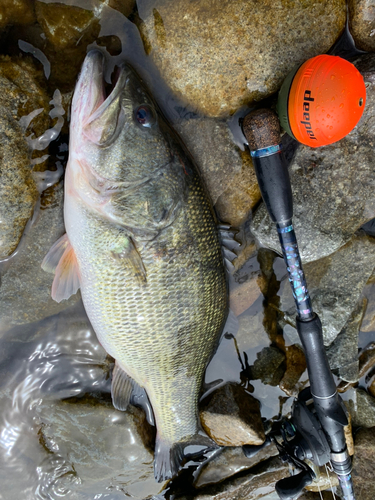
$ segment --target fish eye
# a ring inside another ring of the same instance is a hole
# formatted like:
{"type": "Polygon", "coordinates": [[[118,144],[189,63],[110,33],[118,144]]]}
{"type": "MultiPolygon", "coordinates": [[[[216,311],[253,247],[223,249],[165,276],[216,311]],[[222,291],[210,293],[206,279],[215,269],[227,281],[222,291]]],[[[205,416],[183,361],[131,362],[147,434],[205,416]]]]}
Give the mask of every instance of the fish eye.
{"type": "Polygon", "coordinates": [[[156,122],[155,113],[152,107],[146,104],[142,104],[137,108],[135,110],[135,118],[138,123],[143,127],[150,127],[156,122]]]}

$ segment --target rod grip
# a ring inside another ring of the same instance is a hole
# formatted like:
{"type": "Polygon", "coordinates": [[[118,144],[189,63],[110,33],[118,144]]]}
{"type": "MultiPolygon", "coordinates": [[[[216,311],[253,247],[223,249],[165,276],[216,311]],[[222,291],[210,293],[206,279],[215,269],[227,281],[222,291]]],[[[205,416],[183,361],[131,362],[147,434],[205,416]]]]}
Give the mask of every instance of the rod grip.
{"type": "Polygon", "coordinates": [[[297,330],[306,354],[306,359],[312,394],[319,398],[324,398],[332,396],[336,391],[336,387],[330,369],[323,342],[322,326],[319,317],[315,314],[311,320],[307,321],[302,321],[297,316],[296,320],[297,330]]]}

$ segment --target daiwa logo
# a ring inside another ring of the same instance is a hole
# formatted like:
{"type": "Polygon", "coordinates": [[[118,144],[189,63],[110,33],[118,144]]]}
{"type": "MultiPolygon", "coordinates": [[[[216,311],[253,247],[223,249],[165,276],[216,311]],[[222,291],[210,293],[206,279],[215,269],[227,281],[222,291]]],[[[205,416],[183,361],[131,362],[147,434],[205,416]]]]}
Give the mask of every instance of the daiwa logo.
{"type": "Polygon", "coordinates": [[[304,93],[303,111],[303,117],[305,121],[301,121],[300,123],[304,125],[305,128],[307,133],[310,137],[312,139],[317,140],[312,129],[312,127],[310,119],[310,103],[312,103],[315,99],[311,97],[311,91],[307,89],[304,93]]]}

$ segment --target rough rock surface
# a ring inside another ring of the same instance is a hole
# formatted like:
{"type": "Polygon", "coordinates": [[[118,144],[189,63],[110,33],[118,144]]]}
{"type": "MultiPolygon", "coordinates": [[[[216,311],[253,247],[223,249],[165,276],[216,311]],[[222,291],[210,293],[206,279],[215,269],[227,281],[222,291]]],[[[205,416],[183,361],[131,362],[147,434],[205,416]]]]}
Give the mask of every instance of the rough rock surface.
{"type": "Polygon", "coordinates": [[[375,5],[372,1],[362,0],[348,0],[349,14],[349,28],[350,32],[353,37],[356,47],[359,49],[367,51],[375,51],[375,41],[374,37],[375,31],[375,5]]]}
{"type": "Polygon", "coordinates": [[[301,347],[297,345],[293,345],[286,347],[286,370],[284,375],[282,379],[279,384],[280,388],[289,396],[297,396],[301,388],[298,383],[302,374],[303,374],[306,369],[306,361],[304,353],[301,347]]]}
{"type": "Polygon", "coordinates": [[[27,142],[26,135],[32,134],[39,136],[48,126],[49,119],[48,114],[49,109],[48,98],[38,83],[38,74],[31,63],[21,60],[12,60],[3,56],[0,60],[0,136],[1,140],[0,163],[0,197],[1,201],[0,214],[0,258],[7,257],[16,249],[27,222],[31,216],[38,196],[36,186],[31,174],[31,158],[32,152],[27,142]],[[37,110],[41,111],[32,121],[25,134],[25,127],[19,119],[37,110]]]}
{"type": "Polygon", "coordinates": [[[241,151],[239,147],[235,145],[229,128],[225,121],[205,118],[194,118],[179,123],[175,126],[199,167],[208,189],[213,203],[217,211],[220,220],[233,226],[237,227],[247,219],[249,213],[259,201],[261,197],[250,155],[246,152],[241,151]]]}
{"type": "MultiPolygon", "coordinates": [[[[289,475],[289,470],[288,465],[282,463],[279,458],[273,458],[260,464],[251,471],[251,473],[230,479],[222,483],[205,488],[193,498],[196,500],[257,500],[265,498],[274,492],[275,483],[279,480],[289,475]]],[[[184,495],[176,496],[176,500],[189,500],[184,495]]],[[[277,499],[277,495],[273,498],[277,499]]]]}
{"type": "Polygon", "coordinates": [[[0,30],[11,24],[30,24],[35,21],[35,17],[33,4],[33,0],[2,0],[0,6],[0,30]]]}
{"type": "Polygon", "coordinates": [[[353,464],[353,472],[352,472],[354,488],[357,497],[362,500],[372,500],[375,496],[375,484],[373,480],[373,465],[375,450],[375,427],[359,430],[355,437],[355,454],[353,464]]]}
{"type": "Polygon", "coordinates": [[[135,0],[88,0],[80,5],[76,4],[56,2],[45,2],[36,0],[35,5],[36,17],[43,37],[31,35],[33,44],[46,55],[51,64],[51,70],[50,81],[51,85],[57,85],[61,91],[69,91],[73,86],[87,51],[87,46],[97,40],[99,46],[103,43],[111,50],[114,46],[116,51],[120,41],[117,36],[99,38],[105,14],[110,11],[109,7],[119,11],[118,15],[113,17],[121,21],[121,14],[128,16],[134,8],[135,0]]]}
{"type": "Polygon", "coordinates": [[[352,418],[352,422],[353,426],[370,428],[375,426],[375,399],[362,389],[352,389],[348,392],[348,396],[345,401],[352,418]]]}
{"type": "Polygon", "coordinates": [[[139,16],[142,20],[141,29],[145,47],[150,51],[150,55],[173,92],[182,94],[187,101],[198,107],[203,114],[211,116],[221,116],[230,114],[243,104],[269,95],[278,90],[283,80],[293,67],[313,56],[327,51],[343,31],[345,22],[345,2],[340,0],[303,2],[264,1],[260,2],[239,0],[232,1],[206,0],[200,2],[181,0],[170,2],[166,0],[143,0],[138,3],[139,16]]]}
{"type": "Polygon", "coordinates": [[[285,372],[285,354],[275,347],[264,347],[261,352],[257,354],[257,358],[251,368],[252,379],[260,379],[263,383],[275,386],[279,384],[285,372]]]}
{"type": "MultiPolygon", "coordinates": [[[[375,248],[375,239],[360,231],[348,243],[333,254],[314,262],[307,263],[304,267],[308,288],[314,309],[320,317],[323,328],[324,343],[328,346],[332,343],[347,322],[361,295],[363,289],[373,271],[375,248]]],[[[286,312],[289,322],[295,324],[295,305],[289,282],[286,278],[282,283],[282,288],[280,300],[280,310],[286,312]]],[[[297,332],[294,337],[292,333],[288,328],[288,335],[294,342],[299,343],[297,332]]]]}
{"type": "Polygon", "coordinates": [[[214,484],[222,481],[238,473],[251,468],[263,461],[278,455],[278,451],[274,443],[270,443],[259,451],[251,458],[247,458],[244,454],[241,447],[229,447],[223,448],[222,452],[211,460],[206,462],[200,469],[199,475],[194,484],[196,488],[202,488],[210,484],[214,484]]]}
{"type": "Polygon", "coordinates": [[[246,444],[259,445],[263,443],[265,438],[263,426],[261,419],[259,402],[254,398],[243,388],[236,384],[226,384],[204,399],[200,408],[200,416],[203,427],[209,436],[222,446],[241,446],[246,444]]]}
{"type": "MultiPolygon", "coordinates": [[[[373,174],[375,119],[375,56],[372,54],[359,57],[356,64],[368,85],[366,103],[364,113],[357,127],[343,139],[335,144],[315,149],[301,145],[291,162],[289,169],[293,193],[294,215],[293,220],[301,256],[303,262],[313,261],[329,255],[345,244],[359,227],[375,217],[375,204],[372,187],[374,180],[373,174]]],[[[252,229],[259,243],[280,253],[279,243],[276,231],[262,202],[254,217],[252,229]]]]}
{"type": "Polygon", "coordinates": [[[0,325],[5,328],[12,325],[36,321],[58,312],[77,302],[80,297],[79,293],[60,303],[55,302],[51,297],[51,290],[53,275],[41,270],[41,263],[50,248],[64,232],[63,213],[63,188],[62,183],[48,189],[41,198],[41,209],[37,220],[23,240],[21,248],[8,269],[2,277],[0,291],[0,325]]]}
{"type": "Polygon", "coordinates": [[[357,382],[359,378],[358,344],[358,334],[361,324],[366,306],[366,300],[362,299],[357,305],[348,321],[333,343],[332,343],[327,351],[328,360],[331,368],[341,379],[350,382],[357,382]]]}

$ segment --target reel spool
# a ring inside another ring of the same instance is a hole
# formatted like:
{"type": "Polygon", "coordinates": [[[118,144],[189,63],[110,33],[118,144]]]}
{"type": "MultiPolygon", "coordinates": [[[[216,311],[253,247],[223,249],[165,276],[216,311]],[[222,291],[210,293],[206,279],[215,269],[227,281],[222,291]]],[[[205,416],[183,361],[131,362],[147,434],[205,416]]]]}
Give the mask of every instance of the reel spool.
{"type": "Polygon", "coordinates": [[[366,89],[363,78],[354,65],[338,56],[320,55],[308,60],[299,67],[295,68],[286,78],[280,90],[277,106],[277,111],[281,125],[287,133],[300,142],[311,147],[319,147],[333,143],[345,137],[358,123],[363,113],[366,100],[366,89]]]}

